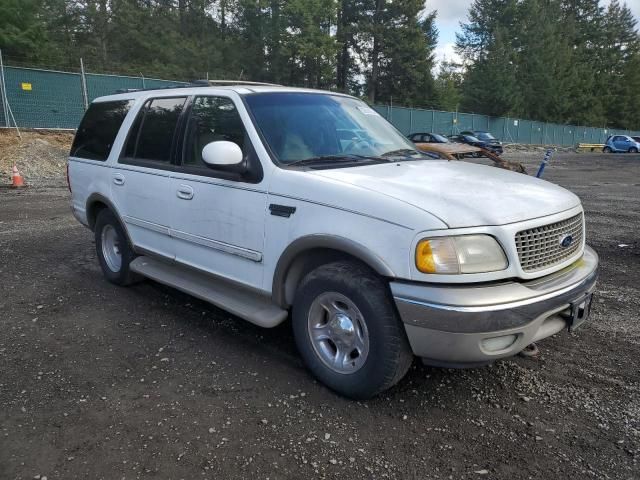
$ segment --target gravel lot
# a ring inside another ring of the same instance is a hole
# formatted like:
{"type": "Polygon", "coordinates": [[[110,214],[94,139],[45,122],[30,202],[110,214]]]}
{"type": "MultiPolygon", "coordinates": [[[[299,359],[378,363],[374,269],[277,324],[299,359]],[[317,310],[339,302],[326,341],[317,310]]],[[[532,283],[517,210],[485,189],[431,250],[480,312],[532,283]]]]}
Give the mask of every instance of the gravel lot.
{"type": "MultiPolygon", "coordinates": [[[[91,232],[75,222],[68,209],[67,188],[31,188],[17,192],[0,187],[0,479],[39,478],[172,478],[179,479],[263,478],[552,479],[581,478],[640,479],[640,241],[640,155],[557,154],[544,177],[572,189],[583,199],[587,213],[588,241],[601,254],[601,275],[592,320],[575,334],[562,333],[540,344],[540,358],[512,358],[475,371],[428,368],[415,361],[407,377],[396,388],[369,402],[353,402],[338,397],[313,380],[297,356],[289,324],[264,331],[193,298],[150,281],[125,289],[106,283],[98,269],[91,232]]],[[[518,154],[532,173],[539,155],[518,154]]]]}

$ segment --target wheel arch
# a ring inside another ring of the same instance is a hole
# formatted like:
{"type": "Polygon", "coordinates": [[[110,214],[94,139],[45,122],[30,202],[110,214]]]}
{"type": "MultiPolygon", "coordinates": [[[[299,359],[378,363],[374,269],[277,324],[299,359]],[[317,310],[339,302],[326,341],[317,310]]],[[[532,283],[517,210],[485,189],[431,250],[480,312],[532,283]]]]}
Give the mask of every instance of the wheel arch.
{"type": "Polygon", "coordinates": [[[123,229],[131,246],[134,245],[125,223],[122,219],[114,205],[108,198],[101,194],[97,193],[93,193],[88,198],[86,204],[86,213],[88,226],[93,232],[95,229],[95,225],[98,214],[105,208],[110,210],[115,215],[123,229]]]}
{"type": "Polygon", "coordinates": [[[292,304],[297,285],[308,272],[321,265],[334,261],[348,259],[355,260],[365,265],[378,274],[384,277],[395,277],[395,273],[385,261],[362,244],[343,237],[330,235],[308,235],[295,240],[285,249],[279,259],[274,273],[272,285],[272,300],[278,305],[286,309],[292,304]]]}

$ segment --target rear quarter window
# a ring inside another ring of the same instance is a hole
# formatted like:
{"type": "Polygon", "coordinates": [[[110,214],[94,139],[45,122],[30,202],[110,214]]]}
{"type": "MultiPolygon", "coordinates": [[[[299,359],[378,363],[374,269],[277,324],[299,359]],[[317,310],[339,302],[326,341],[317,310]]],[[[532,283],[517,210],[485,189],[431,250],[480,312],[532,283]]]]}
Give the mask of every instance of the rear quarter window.
{"type": "Polygon", "coordinates": [[[116,101],[92,103],[85,114],[79,126],[71,149],[70,156],[93,160],[105,161],[108,157],[118,132],[129,110],[133,104],[133,100],[120,100],[116,101]]]}

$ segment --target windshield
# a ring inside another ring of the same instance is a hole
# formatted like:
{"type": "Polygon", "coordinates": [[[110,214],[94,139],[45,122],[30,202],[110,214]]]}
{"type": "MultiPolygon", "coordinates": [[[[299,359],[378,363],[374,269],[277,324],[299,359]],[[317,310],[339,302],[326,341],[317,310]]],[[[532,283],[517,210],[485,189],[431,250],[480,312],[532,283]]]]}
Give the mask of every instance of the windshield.
{"type": "Polygon", "coordinates": [[[480,142],[480,141],[477,137],[469,135],[466,135],[465,137],[466,141],[471,142],[480,142]]]}
{"type": "Polygon", "coordinates": [[[484,140],[494,140],[496,139],[491,133],[487,132],[476,132],[478,138],[484,140]]]}
{"type": "Polygon", "coordinates": [[[450,141],[449,139],[441,135],[437,134],[431,134],[434,140],[439,143],[449,143],[450,141]]]}
{"type": "Polygon", "coordinates": [[[295,93],[264,93],[248,95],[244,98],[262,135],[279,162],[287,164],[321,157],[327,161],[336,160],[341,156],[358,157],[375,157],[401,155],[420,155],[413,144],[406,139],[378,114],[363,102],[353,98],[323,94],[295,93]]]}

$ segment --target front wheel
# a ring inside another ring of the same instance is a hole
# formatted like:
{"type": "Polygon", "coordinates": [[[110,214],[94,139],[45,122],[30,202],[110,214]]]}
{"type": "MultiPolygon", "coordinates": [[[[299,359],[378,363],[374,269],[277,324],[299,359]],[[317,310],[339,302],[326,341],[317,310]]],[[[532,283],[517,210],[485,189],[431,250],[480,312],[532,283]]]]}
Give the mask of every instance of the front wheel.
{"type": "Polygon", "coordinates": [[[135,258],[135,254],[128,241],[125,231],[117,218],[111,210],[104,209],[98,213],[95,225],[95,240],[97,256],[104,275],[109,281],[115,284],[124,286],[132,283],[140,277],[130,271],[129,266],[130,262],[135,258]]]}
{"type": "Polygon", "coordinates": [[[603,153],[611,153],[612,151],[613,150],[609,147],[607,146],[603,148],[603,153]]]}
{"type": "Polygon", "coordinates": [[[300,353],[311,372],[328,387],[345,396],[356,399],[368,399],[389,388],[403,378],[411,364],[413,357],[404,329],[396,313],[389,291],[383,280],[365,266],[355,262],[343,261],[321,266],[307,275],[302,282],[297,292],[292,311],[294,336],[300,353]]]}
{"type": "Polygon", "coordinates": [[[638,148],[634,147],[631,147],[628,152],[631,153],[638,153],[638,148]]]}

